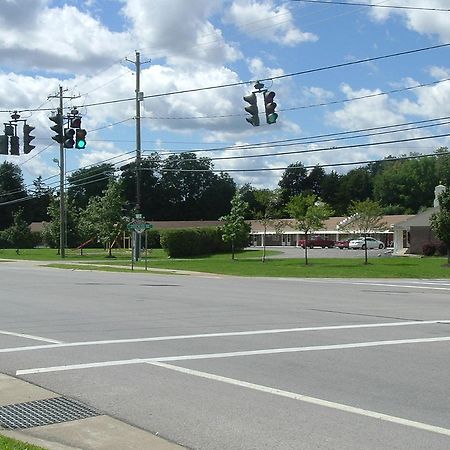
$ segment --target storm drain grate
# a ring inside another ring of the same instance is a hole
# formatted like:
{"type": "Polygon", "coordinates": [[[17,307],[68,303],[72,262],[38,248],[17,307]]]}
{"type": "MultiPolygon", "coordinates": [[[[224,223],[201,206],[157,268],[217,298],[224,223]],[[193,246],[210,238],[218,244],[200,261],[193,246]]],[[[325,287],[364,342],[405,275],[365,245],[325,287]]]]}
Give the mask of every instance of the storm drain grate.
{"type": "Polygon", "coordinates": [[[53,398],[9,405],[0,407],[0,427],[8,429],[21,429],[71,421],[100,415],[99,413],[88,407],[73,400],[62,397],[53,398]]]}

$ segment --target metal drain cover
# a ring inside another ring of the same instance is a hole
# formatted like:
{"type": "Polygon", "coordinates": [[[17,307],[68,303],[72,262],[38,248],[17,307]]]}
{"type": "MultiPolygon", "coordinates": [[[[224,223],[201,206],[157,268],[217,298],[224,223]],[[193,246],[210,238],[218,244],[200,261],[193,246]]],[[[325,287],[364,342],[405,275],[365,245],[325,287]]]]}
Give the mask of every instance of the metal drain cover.
{"type": "Polygon", "coordinates": [[[9,405],[0,407],[0,428],[13,429],[20,429],[40,426],[71,421],[100,415],[98,412],[84,405],[73,400],[62,397],[53,398],[9,405]]]}

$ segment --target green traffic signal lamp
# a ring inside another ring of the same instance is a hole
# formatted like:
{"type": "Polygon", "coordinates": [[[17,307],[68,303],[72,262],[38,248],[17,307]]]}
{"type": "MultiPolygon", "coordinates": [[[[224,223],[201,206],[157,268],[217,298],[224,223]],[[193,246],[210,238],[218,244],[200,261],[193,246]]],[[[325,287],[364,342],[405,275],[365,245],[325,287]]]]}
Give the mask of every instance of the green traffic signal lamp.
{"type": "Polygon", "coordinates": [[[86,146],[86,135],[87,133],[85,129],[78,129],[76,130],[75,139],[75,148],[78,149],[84,149],[86,146]]]}
{"type": "Polygon", "coordinates": [[[276,123],[278,116],[278,115],[275,111],[277,105],[273,100],[276,94],[272,91],[268,92],[264,92],[264,98],[265,108],[266,120],[267,124],[272,124],[276,123]]]}

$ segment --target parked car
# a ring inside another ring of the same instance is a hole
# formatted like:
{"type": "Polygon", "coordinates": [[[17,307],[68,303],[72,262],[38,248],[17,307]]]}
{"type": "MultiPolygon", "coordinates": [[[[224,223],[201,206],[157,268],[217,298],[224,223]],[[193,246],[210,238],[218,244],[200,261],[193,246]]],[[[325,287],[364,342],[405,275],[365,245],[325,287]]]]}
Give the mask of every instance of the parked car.
{"type": "MultiPolygon", "coordinates": [[[[326,248],[326,247],[330,248],[334,247],[335,243],[335,241],[333,240],[327,239],[321,236],[313,235],[308,237],[307,241],[307,245],[309,248],[318,247],[326,248]]],[[[300,239],[302,240],[298,240],[298,246],[305,248],[305,243],[306,243],[305,239],[300,239]]]]}
{"type": "Polygon", "coordinates": [[[381,249],[385,248],[383,242],[371,237],[358,237],[360,238],[350,240],[349,244],[349,248],[352,249],[365,249],[365,246],[367,242],[367,248],[370,249],[381,249]]]}
{"type": "Polygon", "coordinates": [[[347,240],[336,241],[335,246],[336,248],[343,249],[348,249],[349,247],[349,245],[350,239],[345,239],[347,240]]]}

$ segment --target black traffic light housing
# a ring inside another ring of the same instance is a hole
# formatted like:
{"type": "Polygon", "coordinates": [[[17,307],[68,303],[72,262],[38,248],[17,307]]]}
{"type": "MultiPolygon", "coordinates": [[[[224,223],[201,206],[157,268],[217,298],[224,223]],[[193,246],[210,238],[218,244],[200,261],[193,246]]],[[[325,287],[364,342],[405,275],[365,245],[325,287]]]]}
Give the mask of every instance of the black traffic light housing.
{"type": "Polygon", "coordinates": [[[64,138],[63,133],[63,117],[61,113],[57,113],[56,115],[49,117],[50,120],[56,124],[54,125],[49,128],[57,134],[53,136],[52,135],[52,139],[59,143],[62,143],[64,138]]]}
{"type": "Polygon", "coordinates": [[[75,133],[75,148],[78,149],[84,149],[86,146],[86,135],[87,133],[85,129],[77,129],[75,133]]]}
{"type": "Polygon", "coordinates": [[[73,148],[75,144],[74,138],[75,132],[75,130],[71,128],[67,128],[65,129],[64,130],[64,148],[73,148]]]}
{"type": "Polygon", "coordinates": [[[9,139],[7,135],[0,135],[0,154],[8,155],[9,139]]]}
{"type": "Polygon", "coordinates": [[[19,146],[19,137],[14,135],[15,136],[10,136],[10,154],[15,156],[19,156],[20,155],[19,146]]]}
{"type": "Polygon", "coordinates": [[[266,120],[267,124],[275,124],[278,117],[278,115],[275,111],[277,105],[273,100],[276,94],[272,91],[268,91],[264,92],[264,100],[265,108],[266,120]]]}
{"type": "Polygon", "coordinates": [[[27,154],[31,152],[35,147],[34,145],[31,145],[31,141],[36,138],[30,134],[35,128],[25,123],[23,127],[23,148],[24,154],[27,154]]]}
{"type": "Polygon", "coordinates": [[[259,126],[260,124],[259,116],[258,114],[257,97],[255,93],[253,93],[243,97],[244,101],[245,101],[250,104],[244,108],[246,112],[247,112],[252,116],[246,118],[246,121],[250,123],[251,125],[255,126],[259,126]]]}

